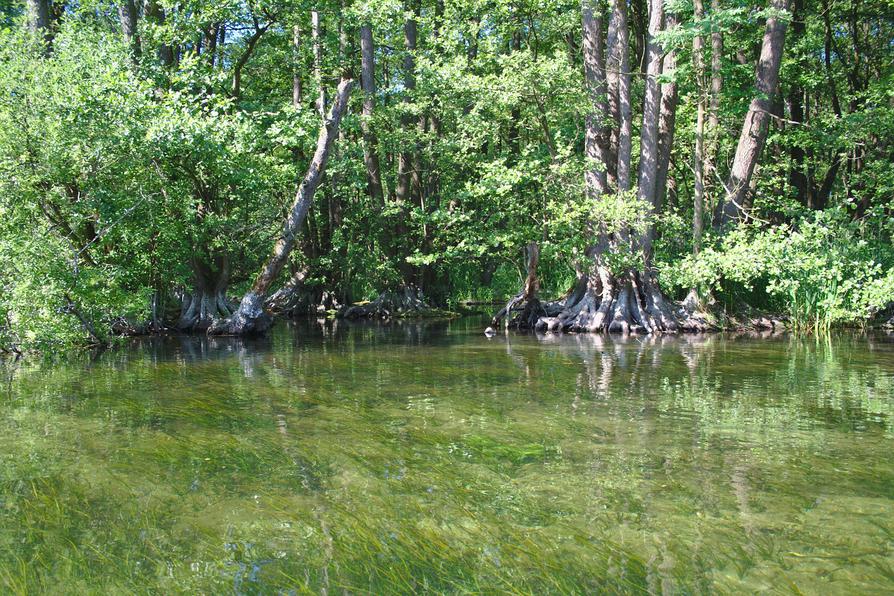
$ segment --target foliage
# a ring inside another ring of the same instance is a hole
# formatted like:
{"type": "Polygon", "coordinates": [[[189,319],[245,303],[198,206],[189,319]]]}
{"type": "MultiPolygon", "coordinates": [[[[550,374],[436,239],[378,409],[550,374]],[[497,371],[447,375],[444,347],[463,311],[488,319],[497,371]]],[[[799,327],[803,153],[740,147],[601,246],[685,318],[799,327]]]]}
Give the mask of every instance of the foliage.
{"type": "Polygon", "coordinates": [[[880,252],[878,246],[864,238],[859,225],[842,212],[827,211],[810,214],[793,223],[768,227],[761,225],[743,226],[726,235],[695,257],[689,257],[669,266],[666,277],[680,289],[698,287],[704,295],[712,294],[722,301],[735,301],[738,293],[760,291],[768,296],[767,306],[785,311],[797,327],[805,329],[827,329],[836,324],[853,324],[868,319],[891,300],[891,283],[894,254],[888,248],[880,252]]]}
{"type": "MultiPolygon", "coordinates": [[[[689,2],[666,3],[678,22],[658,36],[666,52],[676,52],[676,70],[662,74],[661,83],[675,83],[679,94],[666,195],[657,208],[639,203],[632,192],[587,199],[584,189],[584,120],[593,109],[583,79],[579,4],[562,0],[328,3],[310,5],[296,0],[159,3],[160,14],[138,10],[138,41],[124,39],[116,4],[97,0],[54,7],[50,47],[27,29],[24,2],[0,2],[0,346],[38,349],[97,340],[105,340],[118,322],[139,328],[151,317],[150,299],[171,318],[205,273],[228,282],[231,299],[247,287],[264,259],[317,141],[319,91],[330,94],[340,76],[360,74],[359,26],[369,23],[374,34],[377,90],[373,115],[360,117],[361,93],[355,95],[289,269],[308,268],[304,288],[311,303],[368,299],[403,284],[419,285],[433,304],[502,299],[517,292],[523,273],[523,247],[534,239],[541,244],[540,276],[543,295],[557,297],[567,290],[598,230],[636,232],[655,225],[654,262],[665,288],[682,296],[692,285],[734,310],[745,305],[788,312],[805,329],[863,322],[892,303],[892,225],[894,110],[893,14],[887,3],[808,0],[792,4],[776,111],[755,177],[750,223],[738,229],[710,232],[703,253],[692,258],[693,154],[696,106],[709,90],[694,68],[693,38],[704,37],[703,63],[711,65],[711,34],[723,36],[715,127],[707,132],[706,221],[724,197],[723,185],[749,103],[767,3],[722,3],[697,19],[689,2]],[[376,136],[384,196],[380,201],[368,193],[361,119],[376,136]],[[398,162],[409,153],[413,159],[412,191],[398,199],[398,162]],[[418,27],[415,51],[406,51],[405,27],[412,16],[418,27]],[[310,11],[319,10],[318,65],[310,11]]],[[[647,16],[640,2],[629,4],[631,64],[641,64],[647,16]]],[[[606,260],[616,272],[645,264],[639,247],[619,241],[606,260]]],[[[638,162],[643,78],[632,77],[634,173],[638,162]]],[[[607,2],[596,7],[607,23],[607,2]]]]}

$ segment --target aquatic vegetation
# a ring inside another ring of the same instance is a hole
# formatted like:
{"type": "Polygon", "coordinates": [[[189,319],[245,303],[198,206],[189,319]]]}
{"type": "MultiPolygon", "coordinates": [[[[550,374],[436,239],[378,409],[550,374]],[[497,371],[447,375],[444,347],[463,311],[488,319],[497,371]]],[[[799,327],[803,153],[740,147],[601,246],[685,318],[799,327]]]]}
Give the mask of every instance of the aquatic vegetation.
{"type": "Polygon", "coordinates": [[[886,336],[832,336],[823,341],[788,338],[545,336],[481,337],[474,319],[391,326],[327,321],[278,330],[266,341],[195,337],[142,341],[94,359],[6,364],[0,385],[0,588],[5,593],[317,593],[321,590],[382,593],[736,593],[777,589],[811,593],[884,591],[893,587],[894,469],[888,455],[894,435],[894,344],[886,336]]]}

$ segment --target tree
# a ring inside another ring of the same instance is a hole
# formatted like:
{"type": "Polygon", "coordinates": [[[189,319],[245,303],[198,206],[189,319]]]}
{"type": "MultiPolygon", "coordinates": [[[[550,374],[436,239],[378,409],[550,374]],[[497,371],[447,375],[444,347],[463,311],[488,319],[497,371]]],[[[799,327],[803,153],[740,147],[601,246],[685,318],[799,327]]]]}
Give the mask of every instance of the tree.
{"type": "Polygon", "coordinates": [[[279,237],[274,245],[273,251],[256,278],[251,288],[241,300],[238,310],[225,320],[216,322],[208,331],[213,334],[248,335],[264,333],[272,324],[272,318],[265,311],[265,302],[272,286],[282,270],[295,244],[296,236],[304,221],[324,171],[343,116],[347,109],[350,92],[354,84],[353,80],[345,79],[339,85],[329,114],[321,127],[316,149],[304,179],[299,187],[289,214],[284,223],[279,237]]]}
{"type": "Polygon", "coordinates": [[[361,86],[363,93],[363,107],[362,111],[363,119],[361,123],[364,139],[364,160],[366,168],[368,192],[373,200],[384,206],[384,197],[378,153],[378,141],[369,120],[374,116],[376,91],[374,47],[372,29],[368,23],[361,26],[360,30],[361,42],[361,86]]]}
{"type": "MultiPolygon", "coordinates": [[[[701,249],[704,230],[705,192],[705,164],[706,156],[704,144],[705,140],[705,122],[706,106],[705,71],[703,51],[704,46],[703,37],[700,32],[693,37],[693,56],[695,79],[695,91],[697,98],[697,110],[695,134],[695,145],[693,155],[694,188],[693,195],[693,222],[692,226],[693,242],[693,251],[696,256],[701,249]]],[[[694,0],[694,21],[699,28],[704,18],[703,0],[694,0]]]]}
{"type": "Polygon", "coordinates": [[[787,0],[771,0],[770,5],[771,12],[768,16],[755,77],[756,94],[752,100],[744,121],[727,183],[721,223],[725,224],[747,215],[750,207],[750,202],[748,198],[752,176],[767,137],[772,111],[772,103],[777,90],[787,24],[787,0]]]}

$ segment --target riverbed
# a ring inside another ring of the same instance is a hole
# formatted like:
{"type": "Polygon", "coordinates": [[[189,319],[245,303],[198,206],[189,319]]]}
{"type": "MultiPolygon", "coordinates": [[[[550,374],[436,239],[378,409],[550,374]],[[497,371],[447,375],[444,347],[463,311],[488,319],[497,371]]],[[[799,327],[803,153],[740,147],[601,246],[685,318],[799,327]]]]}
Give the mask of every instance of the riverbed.
{"type": "Polygon", "coordinates": [[[115,350],[52,360],[30,359],[0,366],[0,590],[6,593],[437,593],[892,593],[894,580],[894,337],[882,334],[841,334],[823,338],[712,334],[657,337],[501,334],[488,339],[478,318],[439,322],[382,324],[311,321],[277,325],[268,338],[252,340],[192,336],[135,340],[115,350]]]}

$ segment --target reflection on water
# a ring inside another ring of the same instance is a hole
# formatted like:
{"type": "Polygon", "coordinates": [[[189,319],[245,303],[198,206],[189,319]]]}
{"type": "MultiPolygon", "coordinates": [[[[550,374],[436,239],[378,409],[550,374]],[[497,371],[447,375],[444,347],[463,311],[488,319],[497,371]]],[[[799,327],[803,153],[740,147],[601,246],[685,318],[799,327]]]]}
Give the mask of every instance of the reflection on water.
{"type": "Polygon", "coordinates": [[[299,593],[304,592],[735,592],[874,593],[894,591],[894,462],[894,343],[889,336],[838,336],[827,340],[709,335],[655,338],[552,335],[482,337],[478,320],[383,325],[316,322],[280,327],[266,340],[188,337],[136,341],[124,349],[62,363],[21,362],[0,367],[0,584],[3,592],[299,593]]]}

